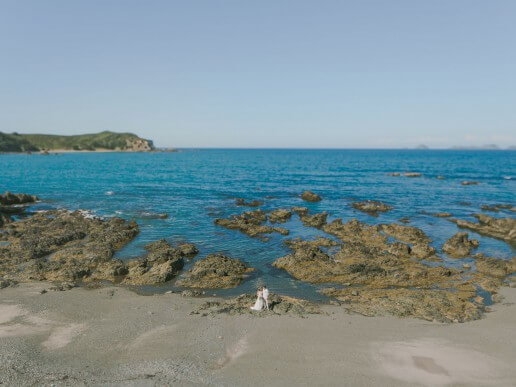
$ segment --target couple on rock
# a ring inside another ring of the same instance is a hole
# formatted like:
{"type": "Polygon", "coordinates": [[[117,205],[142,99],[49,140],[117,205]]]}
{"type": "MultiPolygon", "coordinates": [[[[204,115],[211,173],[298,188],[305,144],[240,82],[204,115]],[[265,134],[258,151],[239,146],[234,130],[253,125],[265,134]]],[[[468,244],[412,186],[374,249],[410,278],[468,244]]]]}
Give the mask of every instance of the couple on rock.
{"type": "Polygon", "coordinates": [[[269,291],[265,285],[261,287],[260,287],[257,292],[257,299],[255,303],[250,309],[253,310],[258,311],[262,311],[265,307],[268,311],[269,309],[269,305],[268,301],[269,291]]]}

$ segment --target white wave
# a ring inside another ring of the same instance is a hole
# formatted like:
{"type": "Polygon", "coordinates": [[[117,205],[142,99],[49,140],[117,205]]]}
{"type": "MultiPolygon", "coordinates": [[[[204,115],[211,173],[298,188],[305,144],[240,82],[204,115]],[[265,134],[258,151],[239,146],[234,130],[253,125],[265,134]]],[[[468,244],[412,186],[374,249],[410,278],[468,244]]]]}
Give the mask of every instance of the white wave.
{"type": "Polygon", "coordinates": [[[113,195],[116,193],[113,191],[106,191],[105,194],[109,196],[113,195]]]}

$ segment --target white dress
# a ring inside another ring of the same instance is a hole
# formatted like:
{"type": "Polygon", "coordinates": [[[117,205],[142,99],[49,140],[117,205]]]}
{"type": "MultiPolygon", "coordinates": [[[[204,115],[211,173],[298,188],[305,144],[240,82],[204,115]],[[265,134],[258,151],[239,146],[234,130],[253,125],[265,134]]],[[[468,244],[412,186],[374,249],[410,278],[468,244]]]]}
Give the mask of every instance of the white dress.
{"type": "Polygon", "coordinates": [[[260,292],[259,290],[257,299],[255,303],[250,309],[253,310],[259,311],[263,310],[264,306],[264,302],[263,295],[261,291],[260,292]]]}

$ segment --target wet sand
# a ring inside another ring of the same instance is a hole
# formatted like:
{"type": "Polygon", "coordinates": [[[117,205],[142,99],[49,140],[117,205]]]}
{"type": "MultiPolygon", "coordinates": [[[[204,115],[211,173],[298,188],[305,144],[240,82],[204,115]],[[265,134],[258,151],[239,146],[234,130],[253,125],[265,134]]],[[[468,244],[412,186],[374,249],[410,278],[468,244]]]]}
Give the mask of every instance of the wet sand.
{"type": "Polygon", "coordinates": [[[286,385],[365,386],[376,385],[380,386],[455,385],[501,386],[516,385],[516,288],[503,288],[501,293],[506,298],[481,320],[460,324],[441,324],[412,319],[350,315],[337,306],[324,306],[324,314],[305,317],[275,316],[263,317],[218,315],[214,317],[189,314],[206,299],[186,298],[176,294],[141,296],[123,288],[111,287],[91,290],[82,288],[40,294],[40,290],[51,288],[48,283],[34,283],[0,290],[0,385],[164,385],[251,385],[282,386],[286,385]]]}

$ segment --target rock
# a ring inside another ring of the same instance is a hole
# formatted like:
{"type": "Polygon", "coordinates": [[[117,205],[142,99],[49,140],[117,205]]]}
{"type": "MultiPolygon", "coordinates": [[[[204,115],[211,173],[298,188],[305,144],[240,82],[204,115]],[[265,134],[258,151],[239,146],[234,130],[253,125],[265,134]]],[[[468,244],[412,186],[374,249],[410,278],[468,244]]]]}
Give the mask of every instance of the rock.
{"type": "Polygon", "coordinates": [[[390,176],[396,176],[396,177],[401,175],[400,172],[394,172],[387,174],[390,176]]]}
{"type": "Polygon", "coordinates": [[[4,195],[0,195],[0,204],[6,206],[24,204],[33,203],[39,200],[38,196],[33,195],[25,194],[24,193],[14,194],[7,191],[4,195]]]}
{"type": "Polygon", "coordinates": [[[191,270],[186,274],[184,278],[177,281],[177,285],[185,287],[196,288],[230,288],[239,285],[244,279],[247,273],[254,270],[238,259],[231,258],[221,254],[210,254],[205,258],[197,261],[191,270]]]}
{"type": "Polygon", "coordinates": [[[254,207],[258,207],[264,204],[263,203],[263,202],[258,200],[246,201],[246,200],[242,198],[238,198],[235,200],[235,204],[238,206],[254,207]]]}
{"type": "Polygon", "coordinates": [[[481,208],[484,211],[498,212],[501,210],[505,209],[510,210],[514,212],[516,212],[516,207],[515,207],[510,204],[495,204],[493,205],[482,205],[481,208]]]}
{"type": "Polygon", "coordinates": [[[2,278],[1,276],[0,278],[0,289],[6,288],[9,287],[13,287],[17,285],[17,282],[12,280],[2,278]]]}
{"type": "Polygon", "coordinates": [[[366,201],[356,202],[352,204],[352,207],[356,209],[374,216],[378,216],[378,212],[387,212],[392,210],[392,206],[390,206],[379,201],[365,200],[366,201]]]}
{"type": "Polygon", "coordinates": [[[311,215],[306,214],[300,216],[300,220],[302,221],[305,226],[311,227],[320,228],[325,224],[326,224],[327,217],[327,213],[325,212],[321,212],[323,213],[319,213],[311,215]]]}
{"type": "Polygon", "coordinates": [[[181,292],[181,296],[186,297],[195,297],[202,296],[203,292],[199,290],[193,289],[188,289],[181,292]]]}
{"type": "Polygon", "coordinates": [[[359,292],[346,288],[344,289],[326,289],[322,291],[325,295],[337,298],[347,310],[367,316],[378,316],[393,315],[397,317],[415,317],[430,321],[435,321],[451,323],[456,322],[462,322],[479,319],[483,311],[483,306],[468,300],[475,293],[454,293],[443,290],[417,289],[398,288],[394,289],[363,289],[359,292]]]}
{"type": "Polygon", "coordinates": [[[415,172],[407,172],[403,174],[405,175],[404,176],[413,178],[414,177],[421,177],[422,175],[421,173],[415,172]]]}
{"type": "Polygon", "coordinates": [[[461,185],[465,186],[472,185],[477,185],[480,183],[476,181],[463,181],[462,180],[461,185]]]}
{"type": "Polygon", "coordinates": [[[251,237],[259,237],[263,234],[278,233],[285,235],[289,235],[289,230],[279,227],[272,227],[264,224],[267,220],[267,215],[263,210],[247,211],[240,215],[233,215],[228,219],[216,219],[214,224],[216,224],[229,229],[235,229],[240,231],[251,237]]]}
{"type": "Polygon", "coordinates": [[[256,302],[256,295],[248,294],[244,294],[232,299],[217,301],[209,301],[203,304],[197,309],[192,312],[192,314],[200,314],[203,316],[215,316],[219,314],[239,315],[243,314],[247,314],[258,317],[264,317],[274,315],[288,315],[302,317],[311,314],[317,314],[321,313],[319,306],[308,301],[291,297],[279,295],[272,293],[269,296],[269,310],[254,311],[249,308],[256,302]]]}
{"type": "Polygon", "coordinates": [[[384,233],[403,242],[412,244],[410,249],[410,253],[420,259],[425,259],[435,255],[437,250],[429,245],[431,241],[422,230],[416,227],[400,225],[395,223],[390,224],[383,224],[379,226],[380,230],[384,233]]]}
{"type": "Polygon", "coordinates": [[[299,215],[300,216],[308,214],[309,211],[308,208],[304,207],[292,207],[292,211],[299,215]]]}
{"type": "Polygon", "coordinates": [[[184,265],[184,258],[191,255],[185,253],[191,253],[197,250],[193,245],[188,244],[184,251],[180,248],[176,248],[169,244],[166,240],[163,239],[158,241],[147,244],[144,248],[149,252],[146,256],[133,260],[128,263],[128,272],[123,281],[124,284],[137,285],[144,285],[162,283],[167,282],[177,275],[184,265]]]}
{"type": "Polygon", "coordinates": [[[114,276],[119,268],[124,266],[120,261],[113,259],[114,253],[134,238],[138,233],[138,225],[134,222],[127,222],[119,218],[113,218],[106,220],[91,217],[79,211],[73,212],[60,210],[37,213],[33,216],[10,224],[4,236],[8,244],[0,246],[0,254],[3,258],[0,262],[0,272],[5,278],[22,282],[34,280],[43,280],[63,282],[81,280],[86,282],[90,279],[115,280],[114,276]],[[108,268],[113,268],[110,273],[108,268]]]}
{"type": "Polygon", "coordinates": [[[447,212],[442,212],[438,213],[433,213],[432,216],[437,217],[451,217],[452,215],[451,213],[447,212]]]}
{"type": "Polygon", "coordinates": [[[402,217],[404,218],[400,218],[399,221],[400,222],[406,224],[407,224],[411,222],[410,218],[406,217],[402,217]]]}
{"type": "Polygon", "coordinates": [[[444,180],[447,178],[444,176],[440,175],[439,174],[436,178],[440,180],[444,180]]]}
{"type": "Polygon", "coordinates": [[[473,216],[478,219],[478,223],[453,218],[449,219],[452,222],[456,223],[458,227],[469,229],[483,235],[503,240],[512,244],[516,244],[516,219],[512,218],[497,218],[482,214],[474,214],[473,216]]]}
{"type": "Polygon", "coordinates": [[[505,260],[489,257],[487,257],[482,254],[478,254],[474,256],[475,262],[476,272],[492,277],[503,279],[508,276],[516,272],[516,257],[511,260],[505,260]]]}
{"type": "Polygon", "coordinates": [[[304,191],[301,196],[302,199],[309,202],[316,202],[321,201],[321,197],[318,195],[310,191],[304,191]]]}
{"type": "Polygon", "coordinates": [[[177,247],[181,252],[181,254],[185,257],[192,257],[198,254],[200,252],[199,251],[195,245],[190,243],[182,243],[177,246],[177,247]]]}
{"type": "Polygon", "coordinates": [[[469,241],[467,232],[459,232],[452,237],[448,239],[445,243],[442,248],[443,252],[447,253],[450,257],[455,258],[463,258],[470,255],[473,249],[476,249],[479,245],[478,240],[473,239],[469,241]]]}
{"type": "Polygon", "coordinates": [[[291,218],[292,214],[290,210],[284,209],[278,209],[273,211],[268,214],[269,220],[272,223],[284,223],[291,218]]]}
{"type": "Polygon", "coordinates": [[[469,269],[467,270],[471,269],[471,265],[467,263],[466,263],[461,266],[465,269],[469,269]]]}

